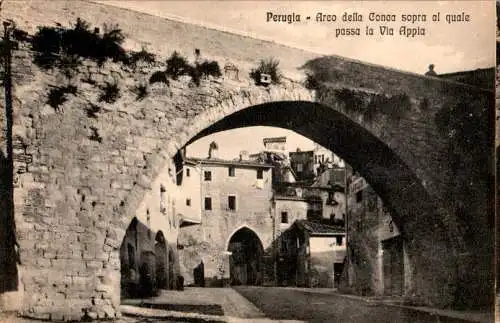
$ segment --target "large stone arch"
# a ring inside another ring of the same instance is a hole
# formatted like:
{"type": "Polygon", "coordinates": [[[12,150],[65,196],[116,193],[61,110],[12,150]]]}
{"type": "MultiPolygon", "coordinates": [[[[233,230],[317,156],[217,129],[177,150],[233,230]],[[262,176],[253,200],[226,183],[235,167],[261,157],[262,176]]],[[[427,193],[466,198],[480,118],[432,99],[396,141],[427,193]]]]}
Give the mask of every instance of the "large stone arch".
{"type": "Polygon", "coordinates": [[[446,297],[454,293],[450,290],[456,287],[455,277],[451,274],[456,263],[456,252],[450,235],[451,229],[446,226],[437,200],[429,193],[421,179],[417,177],[411,168],[389,147],[368,130],[342,113],[324,105],[309,101],[279,101],[255,105],[235,112],[209,126],[194,136],[188,143],[215,132],[241,127],[262,125],[291,129],[332,150],[362,174],[373,187],[393,212],[394,219],[411,249],[410,253],[414,268],[419,268],[413,278],[416,285],[427,291],[427,301],[434,303],[442,302],[446,297]],[[426,270],[427,265],[433,269],[426,270]]]}

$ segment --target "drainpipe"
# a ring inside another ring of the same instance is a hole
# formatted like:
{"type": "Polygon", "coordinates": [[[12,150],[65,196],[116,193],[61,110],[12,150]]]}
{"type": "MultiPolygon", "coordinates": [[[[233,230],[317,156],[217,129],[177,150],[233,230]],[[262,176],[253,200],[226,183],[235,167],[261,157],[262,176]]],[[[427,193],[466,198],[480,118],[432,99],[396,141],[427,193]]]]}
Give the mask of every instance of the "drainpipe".
{"type": "Polygon", "coordinates": [[[277,244],[276,238],[277,234],[276,229],[276,206],[274,196],[273,197],[273,204],[272,202],[273,210],[273,216],[272,214],[273,220],[273,282],[276,287],[277,285],[277,251],[276,242],[277,244]]]}
{"type": "Polygon", "coordinates": [[[345,263],[347,268],[343,269],[346,274],[346,278],[348,282],[348,286],[350,287],[349,269],[350,259],[349,254],[349,245],[348,241],[349,237],[348,222],[349,224],[348,206],[349,192],[348,188],[347,173],[347,167],[344,167],[345,174],[344,178],[345,186],[344,190],[345,196],[345,224],[344,222],[345,229],[346,251],[346,256],[345,263]]]}

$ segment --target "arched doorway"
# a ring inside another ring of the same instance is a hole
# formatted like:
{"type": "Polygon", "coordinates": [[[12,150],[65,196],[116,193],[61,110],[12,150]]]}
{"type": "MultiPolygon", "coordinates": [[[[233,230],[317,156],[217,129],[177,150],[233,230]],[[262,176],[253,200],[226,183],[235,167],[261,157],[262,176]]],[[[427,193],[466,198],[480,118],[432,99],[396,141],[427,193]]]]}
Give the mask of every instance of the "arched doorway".
{"type": "Polygon", "coordinates": [[[120,250],[121,286],[121,297],[133,297],[138,294],[139,284],[139,259],[137,235],[137,228],[138,220],[134,217],[128,227],[122,242],[120,250]]]}
{"type": "Polygon", "coordinates": [[[235,232],[229,240],[228,249],[231,254],[229,259],[230,271],[230,281],[231,285],[259,285],[262,281],[262,263],[263,247],[259,238],[255,232],[248,228],[244,227],[235,232]]]}
{"type": "Polygon", "coordinates": [[[155,242],[155,246],[156,280],[156,287],[159,289],[166,289],[168,286],[168,279],[167,274],[168,276],[167,265],[167,253],[166,240],[161,230],[156,235],[155,242]]]}

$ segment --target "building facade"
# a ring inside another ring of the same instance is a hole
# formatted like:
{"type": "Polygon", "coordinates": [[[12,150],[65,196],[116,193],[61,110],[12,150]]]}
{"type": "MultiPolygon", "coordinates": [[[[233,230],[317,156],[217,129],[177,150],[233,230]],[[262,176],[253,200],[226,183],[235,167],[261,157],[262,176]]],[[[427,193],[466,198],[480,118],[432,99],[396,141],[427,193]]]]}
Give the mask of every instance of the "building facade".
{"type": "Polygon", "coordinates": [[[151,296],[157,289],[173,289],[179,287],[180,271],[177,250],[177,240],[181,221],[176,210],[178,192],[172,167],[166,172],[159,175],[155,182],[151,183],[151,190],[138,208],[135,216],[130,222],[120,247],[121,285],[121,291],[122,297],[144,297],[151,296]]]}
{"type": "Polygon", "coordinates": [[[393,296],[403,296],[411,293],[412,289],[411,281],[412,271],[408,257],[406,244],[397,227],[392,220],[389,210],[384,206],[382,201],[374,191],[363,178],[357,175],[351,175],[348,193],[348,217],[347,224],[349,241],[346,267],[343,274],[341,288],[347,291],[362,295],[393,296]]]}
{"type": "MultiPolygon", "coordinates": [[[[265,256],[271,252],[274,225],[271,211],[272,189],[272,165],[242,160],[232,161],[216,159],[186,159],[184,172],[190,171],[191,175],[196,173],[196,178],[185,182],[193,191],[188,191],[181,187],[182,191],[193,195],[186,197],[185,204],[197,205],[194,200],[199,198],[201,206],[201,216],[200,223],[181,227],[179,242],[182,274],[186,284],[209,286],[229,283],[236,284],[262,284],[272,279],[272,264],[266,265],[272,257],[265,256]],[[252,257],[243,257],[247,254],[258,256],[252,257]],[[195,181],[200,188],[193,188],[195,181]]],[[[193,208],[193,214],[197,212],[199,207],[193,208]]]]}
{"type": "Polygon", "coordinates": [[[278,269],[277,273],[278,283],[284,286],[294,286],[332,288],[339,285],[344,262],[346,246],[345,231],[343,227],[327,225],[316,222],[301,219],[295,221],[289,228],[282,233],[278,239],[280,245],[278,269]]]}

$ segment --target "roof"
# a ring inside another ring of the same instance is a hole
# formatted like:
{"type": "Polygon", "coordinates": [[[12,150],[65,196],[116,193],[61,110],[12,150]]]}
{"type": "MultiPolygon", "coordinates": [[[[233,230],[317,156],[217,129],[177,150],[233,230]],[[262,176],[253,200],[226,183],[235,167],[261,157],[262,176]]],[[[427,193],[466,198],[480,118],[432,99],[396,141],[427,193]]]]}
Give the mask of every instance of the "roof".
{"type": "Polygon", "coordinates": [[[313,236],[331,236],[341,234],[345,234],[345,228],[341,226],[336,226],[323,224],[306,220],[296,220],[294,224],[298,229],[307,231],[313,236]]]}
{"type": "Polygon", "coordinates": [[[271,142],[286,142],[286,136],[282,136],[284,137],[273,137],[263,138],[264,145],[265,144],[271,142]]]}
{"type": "Polygon", "coordinates": [[[184,161],[189,164],[215,165],[227,165],[245,167],[268,168],[273,168],[274,166],[270,164],[263,163],[247,160],[226,160],[214,158],[210,159],[192,158],[188,158],[184,161]]]}
{"type": "Polygon", "coordinates": [[[307,202],[308,200],[307,198],[303,197],[294,196],[278,195],[274,195],[274,199],[277,200],[283,200],[300,201],[307,202]]]}

